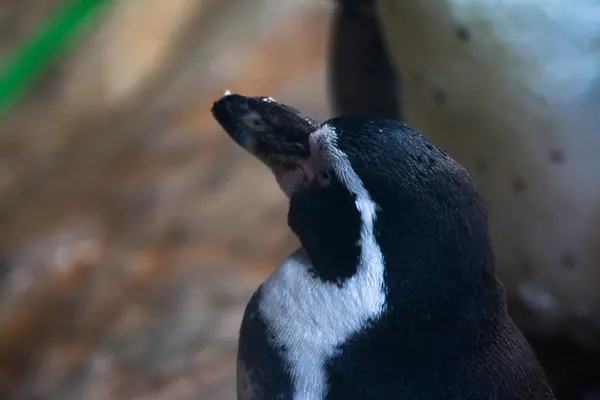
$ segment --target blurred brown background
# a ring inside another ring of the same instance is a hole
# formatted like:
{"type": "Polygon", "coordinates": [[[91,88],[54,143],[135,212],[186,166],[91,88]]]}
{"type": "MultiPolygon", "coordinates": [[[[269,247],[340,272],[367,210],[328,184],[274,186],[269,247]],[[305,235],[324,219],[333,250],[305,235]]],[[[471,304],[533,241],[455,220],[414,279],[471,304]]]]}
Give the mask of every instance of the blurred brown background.
{"type": "MultiPolygon", "coordinates": [[[[0,399],[234,399],[235,357],[238,326],[246,301],[263,278],[297,245],[286,226],[286,202],[267,170],[231,142],[211,118],[210,107],[225,89],[251,95],[267,95],[291,104],[321,120],[329,116],[325,66],[331,5],[322,0],[118,0],[98,25],[52,67],[0,124],[0,399]]],[[[0,62],[61,1],[55,0],[0,0],[0,62]]]]}

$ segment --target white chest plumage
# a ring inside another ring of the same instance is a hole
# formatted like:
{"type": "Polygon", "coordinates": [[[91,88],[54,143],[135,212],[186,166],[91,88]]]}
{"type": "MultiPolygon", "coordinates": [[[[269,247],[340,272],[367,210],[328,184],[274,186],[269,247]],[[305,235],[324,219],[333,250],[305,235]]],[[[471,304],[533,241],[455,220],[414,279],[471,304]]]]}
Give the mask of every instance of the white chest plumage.
{"type": "Polygon", "coordinates": [[[516,299],[540,318],[531,320],[528,330],[539,326],[557,328],[567,321],[580,321],[565,328],[574,336],[600,328],[600,292],[596,289],[600,278],[600,95],[600,2],[593,0],[379,0],[378,9],[387,45],[402,77],[403,113],[408,122],[445,149],[469,170],[486,203],[498,269],[511,299],[516,299]]]}

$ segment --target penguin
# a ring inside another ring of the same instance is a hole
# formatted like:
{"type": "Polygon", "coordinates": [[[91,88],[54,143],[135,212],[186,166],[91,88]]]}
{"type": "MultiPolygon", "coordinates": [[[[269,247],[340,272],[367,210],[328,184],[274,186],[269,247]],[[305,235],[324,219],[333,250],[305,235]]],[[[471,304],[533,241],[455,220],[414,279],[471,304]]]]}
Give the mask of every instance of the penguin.
{"type": "Polygon", "coordinates": [[[592,0],[534,0],[512,1],[474,0],[339,0],[334,16],[329,64],[331,80],[330,91],[336,114],[375,112],[411,125],[467,168],[485,202],[498,272],[506,288],[510,314],[531,342],[560,400],[576,400],[600,388],[600,292],[596,289],[600,276],[600,158],[599,112],[600,92],[600,3],[592,0]]]}
{"type": "Polygon", "coordinates": [[[543,400],[556,399],[530,346],[508,315],[504,290],[497,276],[483,203],[468,173],[458,163],[416,131],[392,119],[364,117],[335,117],[321,124],[274,99],[227,94],[213,104],[212,115],[233,140],[269,167],[289,201],[288,225],[302,246],[282,262],[255,292],[247,305],[240,328],[238,354],[238,399],[335,400],[339,399],[502,400],[543,400]]]}

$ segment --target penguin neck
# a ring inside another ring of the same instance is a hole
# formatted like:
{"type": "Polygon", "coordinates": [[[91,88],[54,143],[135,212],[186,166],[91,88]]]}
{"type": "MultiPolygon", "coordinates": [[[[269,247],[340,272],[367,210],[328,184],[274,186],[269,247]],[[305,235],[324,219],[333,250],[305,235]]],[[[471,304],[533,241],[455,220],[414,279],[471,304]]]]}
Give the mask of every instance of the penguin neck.
{"type": "MultiPolygon", "coordinates": [[[[473,346],[492,340],[508,321],[504,291],[496,273],[492,248],[487,226],[487,219],[480,200],[476,195],[471,195],[472,201],[455,201],[451,195],[444,199],[450,206],[444,207],[440,204],[433,210],[428,207],[434,202],[408,196],[394,202],[395,208],[380,194],[381,204],[374,227],[385,265],[386,305],[386,315],[382,322],[388,332],[402,338],[400,345],[410,349],[424,349],[446,348],[453,342],[456,349],[473,346]],[[445,342],[440,344],[439,331],[445,332],[445,342]]],[[[466,187],[457,193],[470,193],[466,187]]],[[[369,188],[375,194],[377,188],[369,188]]]]}
{"type": "Polygon", "coordinates": [[[440,351],[449,356],[466,352],[495,340],[510,322],[507,312],[504,291],[491,265],[480,268],[465,269],[451,268],[427,271],[427,266],[445,257],[447,262],[460,262],[461,253],[455,258],[445,252],[424,252],[416,256],[400,255],[401,246],[396,243],[392,251],[383,243],[376,248],[364,251],[365,254],[377,254],[367,262],[359,263],[350,268],[350,257],[345,253],[347,265],[339,264],[344,255],[332,251],[339,242],[339,237],[331,242],[323,242],[323,249],[301,250],[306,258],[304,264],[320,287],[330,285],[331,292],[349,293],[349,296],[332,296],[322,303],[314,304],[318,308],[329,307],[339,310],[338,314],[348,316],[354,313],[368,315],[370,319],[362,324],[363,332],[372,331],[373,344],[388,343],[388,350],[407,356],[417,354],[425,360],[428,354],[435,358],[440,351]],[[439,332],[444,332],[444,339],[440,340],[439,332]],[[349,272],[343,278],[339,271],[349,272]],[[439,273],[441,279],[433,279],[439,273]]]}
{"type": "Polygon", "coordinates": [[[349,303],[335,305],[341,314],[354,313],[366,315],[382,335],[392,335],[389,342],[410,352],[418,348],[433,349],[454,342],[457,349],[462,346],[474,346],[492,339],[508,320],[503,289],[496,275],[485,215],[477,201],[474,208],[443,218],[424,215],[426,211],[410,205],[394,207],[385,204],[380,209],[367,195],[361,196],[331,188],[330,192],[321,190],[319,202],[302,201],[300,197],[290,204],[289,224],[298,236],[310,260],[304,264],[313,277],[316,286],[331,287],[330,291],[346,292],[347,296],[331,296],[329,301],[349,303]],[[439,330],[447,331],[445,344],[439,344],[439,330]],[[355,309],[363,307],[362,300],[367,303],[362,311],[355,309]],[[404,214],[403,209],[415,210],[404,214]]]}
{"type": "Polygon", "coordinates": [[[424,346],[430,348],[439,342],[439,331],[446,331],[446,340],[461,342],[468,346],[488,341],[501,330],[508,320],[504,291],[493,267],[493,259],[477,260],[480,264],[474,267],[472,259],[464,259],[465,253],[459,249],[455,251],[444,249],[433,251],[427,248],[415,255],[416,243],[412,243],[411,253],[401,253],[406,248],[397,242],[391,243],[373,241],[376,245],[367,250],[357,245],[358,250],[336,252],[342,246],[340,236],[321,242],[322,248],[302,248],[307,258],[304,264],[317,282],[331,285],[332,289],[343,290],[358,283],[371,286],[353,298],[374,298],[379,296],[382,300],[380,319],[371,321],[385,328],[386,332],[401,340],[398,344],[410,350],[424,346]],[[463,261],[462,268],[457,266],[463,261]]]}

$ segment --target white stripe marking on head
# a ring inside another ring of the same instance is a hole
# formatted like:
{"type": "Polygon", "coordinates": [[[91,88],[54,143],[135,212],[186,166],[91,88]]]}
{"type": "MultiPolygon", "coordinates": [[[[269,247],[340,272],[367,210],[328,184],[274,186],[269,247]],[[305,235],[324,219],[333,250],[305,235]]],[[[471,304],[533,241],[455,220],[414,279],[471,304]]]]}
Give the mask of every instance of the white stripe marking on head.
{"type": "Polygon", "coordinates": [[[373,232],[377,206],[364,187],[360,177],[354,172],[346,155],[336,147],[337,135],[333,127],[324,125],[310,135],[311,148],[320,152],[339,180],[355,197],[355,204],[361,219],[360,239],[361,250],[357,272],[340,286],[320,280],[309,273],[310,260],[303,248],[290,255],[263,285],[260,311],[267,325],[274,333],[276,344],[284,347],[285,357],[294,385],[294,400],[324,399],[327,389],[325,363],[336,353],[336,349],[347,341],[351,336],[367,326],[369,321],[376,320],[385,310],[386,293],[384,279],[384,259],[373,232]]]}

